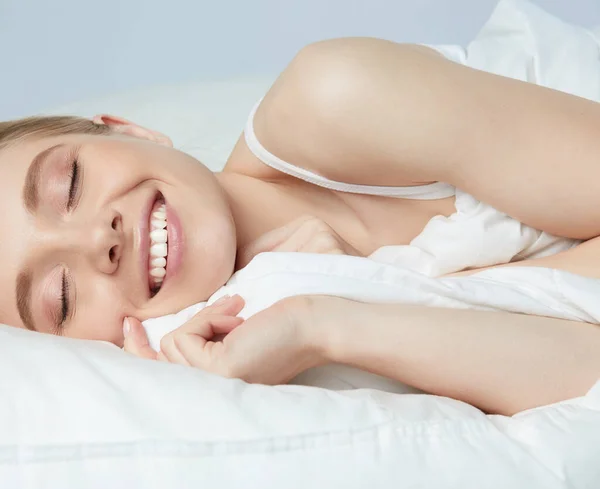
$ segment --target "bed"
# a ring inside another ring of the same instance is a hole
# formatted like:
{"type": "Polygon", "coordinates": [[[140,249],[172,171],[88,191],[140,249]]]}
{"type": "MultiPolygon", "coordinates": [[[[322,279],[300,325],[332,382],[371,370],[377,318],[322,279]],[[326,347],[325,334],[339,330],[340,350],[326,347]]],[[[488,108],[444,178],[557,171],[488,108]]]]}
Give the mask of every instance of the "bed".
{"type": "MultiPolygon", "coordinates": [[[[511,417],[487,415],[466,403],[400,389],[373,389],[369,384],[307,385],[261,386],[225,379],[195,369],[134,358],[109,344],[59,338],[1,326],[0,331],[0,479],[2,487],[78,489],[192,487],[246,488],[279,487],[401,488],[598,489],[600,481],[600,381],[582,397],[526,411],[511,417]]],[[[448,57],[470,66],[560,89],[596,101],[600,100],[600,32],[564,23],[524,0],[502,0],[476,39],[467,46],[435,46],[448,57]]],[[[126,93],[56,108],[47,113],[73,113],[90,116],[97,112],[112,112],[171,135],[176,146],[216,169],[222,166],[256,100],[262,96],[275,76],[258,77],[210,83],[196,82],[126,93]]],[[[352,257],[340,257],[327,263],[333,289],[376,299],[407,280],[401,272],[378,273],[376,288],[372,268],[352,257]]],[[[311,269],[304,263],[290,261],[285,273],[270,279],[264,293],[287,286],[291,293],[303,291],[288,284],[301,283],[311,269]]],[[[579,281],[574,275],[567,284],[576,293],[579,306],[593,309],[598,285],[597,281],[579,281]]]]}

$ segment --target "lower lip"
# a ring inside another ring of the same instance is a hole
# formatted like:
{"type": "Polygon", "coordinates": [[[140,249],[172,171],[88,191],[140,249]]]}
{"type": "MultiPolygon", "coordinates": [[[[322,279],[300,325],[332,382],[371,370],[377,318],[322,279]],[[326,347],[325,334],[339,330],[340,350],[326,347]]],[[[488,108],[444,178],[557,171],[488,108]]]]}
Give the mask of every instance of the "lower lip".
{"type": "Polygon", "coordinates": [[[166,203],[168,243],[168,252],[166,270],[166,274],[164,280],[164,285],[177,275],[181,265],[183,250],[183,234],[180,220],[174,210],[166,203]]]}

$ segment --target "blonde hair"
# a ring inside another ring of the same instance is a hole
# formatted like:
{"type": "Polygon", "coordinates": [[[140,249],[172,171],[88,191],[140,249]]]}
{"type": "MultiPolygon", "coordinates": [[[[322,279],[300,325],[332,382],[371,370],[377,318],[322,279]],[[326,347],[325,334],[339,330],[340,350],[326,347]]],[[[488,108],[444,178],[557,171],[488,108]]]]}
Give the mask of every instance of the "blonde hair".
{"type": "Polygon", "coordinates": [[[94,134],[101,135],[111,133],[111,129],[108,125],[96,124],[92,120],[76,116],[33,116],[9,121],[0,121],[0,150],[29,138],[37,138],[48,137],[71,134],[94,134]]]}

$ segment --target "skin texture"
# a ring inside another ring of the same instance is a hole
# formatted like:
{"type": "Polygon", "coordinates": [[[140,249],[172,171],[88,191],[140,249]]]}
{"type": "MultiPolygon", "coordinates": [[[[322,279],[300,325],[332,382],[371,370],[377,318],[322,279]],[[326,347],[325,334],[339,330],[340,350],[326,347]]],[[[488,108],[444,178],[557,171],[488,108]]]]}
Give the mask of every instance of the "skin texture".
{"type": "Polygon", "coordinates": [[[266,148],[279,157],[337,181],[376,185],[410,185],[414,182],[442,181],[452,184],[524,223],[552,234],[579,239],[588,239],[600,235],[600,209],[598,205],[600,104],[562,92],[477,70],[450,61],[431,49],[375,39],[349,38],[321,42],[310,45],[297,56],[276,82],[257,111],[255,125],[257,136],[266,148]]]}
{"type": "MultiPolygon", "coordinates": [[[[17,326],[23,325],[16,308],[14,291],[17,274],[26,267],[33,269],[32,300],[33,317],[38,331],[60,333],[71,337],[97,339],[122,344],[122,322],[125,315],[147,318],[178,309],[207,296],[226,281],[233,271],[236,245],[233,219],[223,191],[213,174],[194,159],[171,148],[168,140],[136,127],[136,136],[117,134],[108,137],[77,135],[23,142],[3,150],[0,157],[2,198],[0,204],[11,237],[0,242],[0,252],[3,256],[2,287],[0,306],[2,322],[17,326]],[[153,298],[149,297],[148,282],[139,265],[138,250],[140,239],[137,229],[142,210],[157,189],[176,210],[184,228],[186,251],[180,273],[153,298]],[[42,174],[38,212],[33,217],[23,207],[21,189],[29,162],[39,151],[59,142],[67,145],[45,167],[42,174]],[[77,147],[81,172],[80,195],[73,211],[66,210],[70,179],[69,150],[77,147]],[[63,327],[58,329],[55,318],[61,310],[62,269],[68,270],[69,295],[73,314],[63,327]],[[114,247],[116,253],[111,261],[108,251],[114,247]],[[117,218],[118,229],[112,229],[111,222],[117,218]]],[[[108,120],[125,132],[128,126],[108,120]]]]}
{"type": "Polygon", "coordinates": [[[357,367],[398,380],[428,392],[465,401],[489,413],[511,415],[524,410],[584,395],[597,381],[600,374],[600,332],[595,325],[545,317],[484,311],[438,308],[400,304],[367,304],[331,297],[312,297],[308,307],[315,313],[310,316],[328,335],[327,360],[357,367]]]}
{"type": "MultiPolygon", "coordinates": [[[[32,314],[36,331],[78,338],[104,340],[123,347],[123,319],[129,316],[140,321],[175,312],[193,303],[205,300],[226,282],[236,268],[236,256],[247,263],[253,255],[270,248],[260,237],[296,219],[300,223],[323,207],[335,209],[335,196],[318,191],[308,193],[292,188],[284,182],[269,182],[234,172],[213,173],[195,159],[173,148],[168,137],[115,116],[102,115],[93,119],[98,123],[109,124],[115,133],[109,136],[75,135],[25,140],[0,151],[0,188],[3,196],[0,207],[11,236],[0,243],[3,260],[1,280],[0,322],[19,327],[25,327],[16,307],[15,288],[17,277],[25,268],[32,270],[32,314]],[[167,281],[156,297],[150,297],[145,269],[139,266],[140,237],[138,228],[142,211],[158,190],[178,215],[184,234],[183,261],[178,274],[167,281]],[[25,209],[22,190],[28,167],[38,153],[57,144],[65,145],[49,159],[42,169],[38,211],[33,215],[25,209]],[[74,154],[79,165],[79,185],[73,209],[67,210],[74,154]],[[67,322],[60,325],[63,270],[67,276],[69,310],[67,322]],[[271,214],[263,212],[265,208],[279,209],[271,214]]],[[[305,249],[319,252],[330,248],[327,241],[305,249]]],[[[290,243],[303,249],[306,240],[290,243]]],[[[338,222],[349,216],[340,209],[338,222]]],[[[362,254],[346,243],[343,249],[362,254]]],[[[375,245],[368,243],[365,252],[375,245]]]]}
{"type": "Polygon", "coordinates": [[[164,338],[159,355],[149,347],[142,326],[134,322],[126,339],[126,349],[140,357],[196,367],[217,374],[263,384],[282,384],[309,368],[329,363],[337,363],[352,366],[394,379],[428,392],[465,401],[489,413],[511,415],[524,410],[583,395],[594,385],[600,372],[600,332],[595,325],[551,318],[497,312],[451,309],[399,304],[369,304],[331,296],[300,296],[287,298],[243,321],[235,316],[243,306],[242,297],[234,296],[201,311],[185,325],[164,338]],[[222,341],[216,341],[215,334],[228,333],[222,341]],[[260,341],[268,336],[269,342],[260,341]]]}
{"type": "MultiPolygon", "coordinates": [[[[245,264],[254,251],[309,249],[313,245],[300,235],[281,241],[276,230],[303,216],[313,216],[329,236],[314,249],[340,249],[364,257],[383,245],[408,244],[433,216],[454,213],[454,198],[420,201],[338,193],[299,181],[271,169],[255,158],[240,137],[222,174],[212,174],[199,161],[172,148],[168,137],[114,116],[101,115],[93,120],[113,127],[113,136],[70,136],[25,140],[0,151],[0,208],[10,237],[0,243],[2,259],[0,321],[22,327],[15,303],[14,288],[17,275],[26,265],[34,271],[33,315],[40,331],[80,338],[101,339],[123,346],[122,324],[125,316],[141,320],[173,312],[209,297],[234,271],[239,250],[245,264]],[[149,298],[138,262],[140,236],[135,233],[143,206],[155,190],[160,190],[181,219],[185,238],[184,262],[180,273],[154,298],[149,298]],[[39,213],[33,218],[24,210],[20,191],[28,164],[38,152],[57,143],[78,149],[83,178],[78,206],[66,213],[69,167],[65,154],[51,163],[43,178],[39,213]],[[50,318],[60,312],[61,270],[67,269],[75,313],[59,331],[50,318]],[[286,242],[292,249],[280,248],[286,242]]],[[[334,180],[369,185],[415,185],[435,181],[446,181],[534,227],[567,237],[592,238],[600,232],[597,198],[600,110],[598,104],[568,95],[465,68],[445,60],[429,49],[370,39],[347,39],[316,43],[301,51],[277,80],[259,107],[254,123],[257,136],[268,150],[286,160],[334,180]]],[[[561,268],[600,277],[595,239],[573,250],[526,264],[561,268]]],[[[464,311],[444,311],[445,317],[455,316],[476,326],[483,316],[464,311]]],[[[242,339],[250,340],[248,334],[229,335],[229,351],[244,351],[242,339]]],[[[177,350],[193,351],[183,343],[196,340],[183,330],[177,350]]],[[[494,343],[482,341],[471,350],[485,360],[484,348],[494,343]]],[[[242,331],[246,324],[221,324],[221,330],[242,331]]],[[[348,351],[361,346],[361,335],[354,335],[348,351]]],[[[290,320],[286,307],[270,318],[290,320]]],[[[433,312],[422,310],[423,318],[437,319],[433,312]]],[[[489,360],[490,373],[503,366],[489,360]]],[[[569,355],[567,343],[562,350],[554,356],[569,355]]],[[[519,328],[514,328],[514,341],[518,343],[519,328]]],[[[259,318],[251,323],[260,330],[259,318]]],[[[501,315],[506,322],[514,315],[501,315]]],[[[194,325],[206,327],[206,320],[194,325]]]]}

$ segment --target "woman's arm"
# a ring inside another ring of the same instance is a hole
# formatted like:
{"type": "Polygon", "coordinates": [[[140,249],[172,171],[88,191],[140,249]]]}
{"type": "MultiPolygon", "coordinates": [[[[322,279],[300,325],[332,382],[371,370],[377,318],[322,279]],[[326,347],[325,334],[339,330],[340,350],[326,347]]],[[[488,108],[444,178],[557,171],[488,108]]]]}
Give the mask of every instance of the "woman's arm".
{"type": "Polygon", "coordinates": [[[412,306],[362,303],[328,296],[313,296],[308,299],[310,314],[300,315],[306,322],[305,327],[317,334],[324,346],[324,356],[329,361],[350,365],[397,380],[435,394],[462,400],[489,412],[510,415],[526,409],[584,395],[600,377],[600,328],[594,325],[550,318],[507,313],[412,306]]]}
{"type": "MultiPolygon", "coordinates": [[[[488,412],[509,415],[530,408],[584,395],[600,377],[600,328],[591,324],[527,315],[392,304],[388,305],[362,303],[329,296],[303,296],[287,298],[241,322],[236,316],[245,303],[238,295],[205,309],[162,340],[160,359],[195,367],[228,377],[240,378],[249,382],[267,384],[285,383],[307,369],[332,362],[350,365],[406,383],[431,393],[455,398],[472,404],[488,412]],[[219,334],[227,334],[222,341],[218,341],[219,334]]],[[[129,327],[124,329],[126,350],[144,358],[157,359],[157,354],[150,347],[141,322],[128,317],[129,327]]]]}
{"type": "Polygon", "coordinates": [[[586,239],[600,234],[600,104],[561,92],[466,67],[448,60],[429,48],[366,38],[346,38],[315,43],[302,50],[281,75],[265,98],[255,117],[256,133],[267,149],[283,159],[334,180],[369,185],[407,185],[438,180],[453,184],[526,224],[557,235],[586,239]]]}

